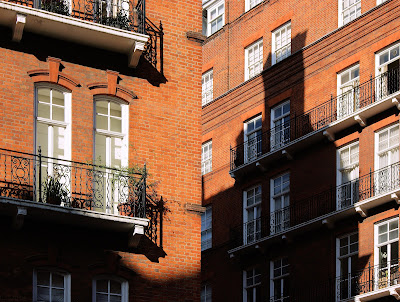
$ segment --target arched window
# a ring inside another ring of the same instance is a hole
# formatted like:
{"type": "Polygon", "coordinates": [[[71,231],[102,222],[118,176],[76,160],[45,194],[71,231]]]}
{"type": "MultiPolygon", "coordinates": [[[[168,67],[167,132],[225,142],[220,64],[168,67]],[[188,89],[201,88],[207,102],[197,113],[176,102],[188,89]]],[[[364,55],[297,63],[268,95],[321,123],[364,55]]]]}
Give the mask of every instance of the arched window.
{"type": "Polygon", "coordinates": [[[71,281],[70,274],[56,269],[35,269],[33,272],[33,301],[36,302],[42,301],[55,302],[71,302],[71,297],[70,291],[71,281]]]}
{"type": "Polygon", "coordinates": [[[92,302],[128,302],[128,282],[121,278],[113,276],[99,276],[93,279],[93,295],[92,302]]]}

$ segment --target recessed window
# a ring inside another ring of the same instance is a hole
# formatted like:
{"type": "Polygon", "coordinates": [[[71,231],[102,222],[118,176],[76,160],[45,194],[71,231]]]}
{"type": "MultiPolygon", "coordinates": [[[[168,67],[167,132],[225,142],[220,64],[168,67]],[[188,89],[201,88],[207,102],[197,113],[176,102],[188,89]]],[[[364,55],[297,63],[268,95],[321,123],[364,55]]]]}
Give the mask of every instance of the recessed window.
{"type": "Polygon", "coordinates": [[[290,189],[290,174],[286,173],[271,180],[271,212],[270,227],[271,235],[285,230],[290,227],[290,189]]]}
{"type": "Polygon", "coordinates": [[[338,74],[338,87],[337,96],[338,94],[337,103],[337,118],[339,119],[347,116],[353,113],[360,108],[359,91],[359,67],[360,66],[356,65],[338,74]]]}
{"type": "Polygon", "coordinates": [[[359,143],[355,142],[342,148],[338,152],[338,157],[337,186],[337,210],[342,209],[354,204],[358,201],[359,191],[359,183],[358,179],[359,175],[359,143]]]}
{"type": "Polygon", "coordinates": [[[70,286],[71,282],[69,274],[64,272],[55,271],[43,269],[39,269],[33,271],[33,301],[42,302],[40,301],[53,302],[71,302],[70,293],[70,286]]]}
{"type": "Polygon", "coordinates": [[[260,73],[263,69],[263,41],[261,38],[260,40],[252,44],[245,49],[245,80],[247,80],[251,78],[260,73]]]}
{"type": "Polygon", "coordinates": [[[289,301],[289,292],[290,288],[289,277],[289,263],[287,258],[282,258],[271,262],[270,292],[271,294],[270,302],[284,302],[289,301]]]}
{"type": "Polygon", "coordinates": [[[93,280],[93,302],[128,302],[128,282],[118,277],[99,276],[93,280]]]}
{"type": "Polygon", "coordinates": [[[201,215],[201,249],[202,251],[212,247],[212,207],[211,205],[206,207],[206,211],[201,215]]]}
{"type": "Polygon", "coordinates": [[[244,216],[244,244],[249,244],[261,238],[261,200],[262,202],[261,186],[259,185],[255,187],[248,190],[244,192],[243,200],[244,216]]]}
{"type": "Polygon", "coordinates": [[[339,0],[339,26],[345,25],[347,23],[355,19],[361,15],[361,0],[339,0]]]}
{"type": "Polygon", "coordinates": [[[271,150],[277,149],[290,142],[290,101],[287,101],[271,109],[271,150]]]}
{"type": "Polygon", "coordinates": [[[338,238],[337,241],[337,253],[336,251],[337,259],[337,296],[339,300],[343,300],[354,296],[358,294],[359,278],[357,263],[358,255],[358,233],[354,233],[338,238]]]}
{"type": "Polygon", "coordinates": [[[255,159],[262,154],[262,116],[260,115],[244,123],[244,144],[245,162],[251,161],[255,159]]]}
{"type": "Polygon", "coordinates": [[[258,268],[254,268],[244,271],[243,274],[244,283],[243,286],[243,301],[246,302],[255,302],[262,301],[261,292],[261,272],[258,268]]]}
{"type": "Polygon", "coordinates": [[[212,142],[211,140],[207,142],[202,144],[202,148],[201,161],[202,168],[201,169],[202,175],[204,175],[212,171],[212,142]]]}
{"type": "Polygon", "coordinates": [[[225,6],[224,1],[215,1],[217,2],[213,2],[205,7],[203,5],[203,33],[206,33],[207,37],[211,35],[222,28],[224,25],[225,6]]]}
{"type": "Polygon", "coordinates": [[[272,65],[277,63],[290,56],[291,52],[291,22],[288,22],[274,31],[272,34],[272,65]]]}
{"type": "Polygon", "coordinates": [[[212,69],[202,75],[202,106],[204,106],[213,100],[213,71],[212,69]]]}

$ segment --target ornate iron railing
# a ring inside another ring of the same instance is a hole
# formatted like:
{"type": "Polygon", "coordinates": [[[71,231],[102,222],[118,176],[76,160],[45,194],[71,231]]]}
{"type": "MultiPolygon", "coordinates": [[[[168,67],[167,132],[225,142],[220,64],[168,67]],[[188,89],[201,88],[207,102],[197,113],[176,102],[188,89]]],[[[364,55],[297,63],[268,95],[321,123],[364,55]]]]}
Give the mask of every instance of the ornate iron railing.
{"type": "Polygon", "coordinates": [[[324,215],[347,209],[356,203],[372,197],[379,196],[400,188],[400,163],[398,162],[373,172],[372,171],[354,180],[337,186],[330,189],[314,195],[308,198],[299,200],[291,200],[291,205],[275,211],[254,220],[247,222],[235,227],[231,231],[231,238],[232,248],[253,243],[261,238],[276,234],[285,232],[288,228],[301,224],[324,215]]]}
{"type": "Polygon", "coordinates": [[[371,76],[369,80],[359,85],[355,85],[352,89],[325,102],[298,116],[295,115],[289,120],[276,127],[270,129],[251,139],[247,140],[243,143],[230,148],[230,170],[233,170],[246,164],[254,161],[264,155],[272,152],[283,147],[292,141],[299,139],[306,135],[313,133],[327,126],[331,123],[345,118],[351,114],[358,112],[367,106],[381,100],[394,93],[399,91],[400,85],[400,78],[399,69],[393,69],[382,74],[374,78],[371,76]]]}
{"type": "Polygon", "coordinates": [[[400,279],[399,260],[395,259],[391,261],[386,261],[381,264],[373,266],[369,264],[368,267],[360,271],[352,273],[336,278],[336,295],[337,301],[345,300],[354,296],[371,292],[389,287],[395,285],[400,285],[400,279]]]}
{"type": "Polygon", "coordinates": [[[4,149],[0,149],[0,197],[5,197],[33,201],[61,206],[127,216],[143,218],[147,218],[146,189],[146,168],[137,173],[129,173],[125,171],[96,165],[58,159],[45,156],[25,153],[4,149]]]}
{"type": "Polygon", "coordinates": [[[145,59],[163,74],[163,29],[160,21],[160,28],[155,25],[146,17],[145,6],[145,0],[9,0],[7,1],[34,8],[40,9],[59,14],[73,17],[79,19],[139,33],[149,35],[149,39],[145,47],[144,55],[145,59]]]}

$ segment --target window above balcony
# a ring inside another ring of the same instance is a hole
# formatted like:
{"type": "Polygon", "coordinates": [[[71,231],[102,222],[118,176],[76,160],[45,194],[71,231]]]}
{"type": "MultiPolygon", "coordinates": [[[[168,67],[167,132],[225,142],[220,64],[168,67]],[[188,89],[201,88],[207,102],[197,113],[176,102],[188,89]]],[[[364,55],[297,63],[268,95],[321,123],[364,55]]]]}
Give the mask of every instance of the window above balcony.
{"type": "Polygon", "coordinates": [[[13,41],[20,41],[24,31],[30,32],[55,38],[128,55],[130,67],[136,67],[149,37],[146,33],[145,15],[140,9],[140,3],[132,2],[117,2],[97,0],[93,1],[85,0],[16,0],[4,1],[0,0],[0,24],[13,28],[13,41]]]}

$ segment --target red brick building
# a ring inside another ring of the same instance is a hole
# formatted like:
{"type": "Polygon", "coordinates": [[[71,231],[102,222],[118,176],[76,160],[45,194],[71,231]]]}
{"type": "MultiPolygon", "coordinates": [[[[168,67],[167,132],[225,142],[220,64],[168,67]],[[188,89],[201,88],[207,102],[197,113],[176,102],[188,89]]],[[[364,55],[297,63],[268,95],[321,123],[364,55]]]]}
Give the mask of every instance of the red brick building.
{"type": "Polygon", "coordinates": [[[203,44],[203,79],[202,140],[203,206],[207,207],[202,222],[202,301],[392,301],[400,299],[399,243],[399,199],[400,195],[399,138],[400,81],[399,70],[400,48],[400,0],[311,1],[282,0],[268,1],[246,0],[240,1],[203,1],[203,34],[208,35],[203,44]]]}
{"type": "Polygon", "coordinates": [[[201,191],[200,165],[201,109],[200,104],[201,44],[187,38],[189,32],[201,32],[201,4],[195,1],[149,1],[55,0],[0,0],[0,119],[1,123],[0,140],[0,301],[65,301],[69,302],[106,301],[191,301],[200,299],[200,233],[201,191]]]}

